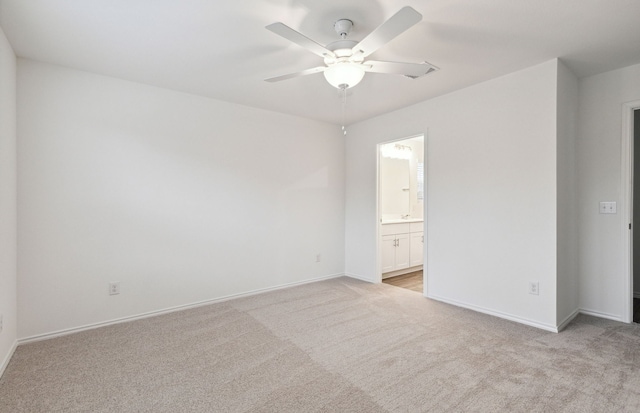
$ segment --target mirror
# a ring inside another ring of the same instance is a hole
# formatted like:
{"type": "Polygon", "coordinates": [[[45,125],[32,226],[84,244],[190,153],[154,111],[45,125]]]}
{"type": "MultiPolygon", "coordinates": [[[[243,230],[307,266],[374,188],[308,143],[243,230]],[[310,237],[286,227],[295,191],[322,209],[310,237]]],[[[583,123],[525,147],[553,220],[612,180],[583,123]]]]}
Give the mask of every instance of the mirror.
{"type": "Polygon", "coordinates": [[[422,135],[418,137],[380,145],[380,205],[383,222],[388,221],[406,219],[423,219],[424,187],[424,164],[423,157],[424,139],[422,135]]]}
{"type": "Polygon", "coordinates": [[[381,206],[383,214],[392,216],[401,219],[403,215],[410,215],[410,188],[409,160],[405,159],[398,159],[381,157],[381,193],[382,201],[381,206]]]}

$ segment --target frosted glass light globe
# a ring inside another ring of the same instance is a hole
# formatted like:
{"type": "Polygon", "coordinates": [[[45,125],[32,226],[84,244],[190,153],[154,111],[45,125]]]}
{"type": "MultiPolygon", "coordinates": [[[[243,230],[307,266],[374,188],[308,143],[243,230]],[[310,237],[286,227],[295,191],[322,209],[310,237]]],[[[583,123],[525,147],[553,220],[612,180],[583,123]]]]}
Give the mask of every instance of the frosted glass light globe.
{"type": "Polygon", "coordinates": [[[359,65],[347,62],[337,63],[329,67],[323,72],[326,79],[331,85],[339,89],[344,89],[353,87],[359,83],[364,76],[365,72],[359,65]]]}

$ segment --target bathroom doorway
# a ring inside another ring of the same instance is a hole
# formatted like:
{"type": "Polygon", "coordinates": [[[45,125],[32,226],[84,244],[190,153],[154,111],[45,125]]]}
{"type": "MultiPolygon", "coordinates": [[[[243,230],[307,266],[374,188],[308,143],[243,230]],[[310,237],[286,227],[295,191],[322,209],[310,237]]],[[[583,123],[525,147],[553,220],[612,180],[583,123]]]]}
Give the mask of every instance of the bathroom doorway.
{"type": "Polygon", "coordinates": [[[623,316],[621,321],[631,323],[640,320],[640,278],[640,237],[637,228],[640,223],[640,183],[640,151],[636,152],[640,146],[640,127],[640,100],[623,104],[622,153],[622,177],[621,206],[620,211],[623,237],[622,242],[622,267],[625,274],[628,278],[624,290],[624,296],[620,297],[625,309],[623,316]]]}
{"type": "Polygon", "coordinates": [[[425,173],[425,149],[424,134],[384,143],[378,145],[378,258],[379,280],[384,283],[426,294],[425,281],[426,236],[425,225],[426,198],[425,173]]]}
{"type": "MultiPolygon", "coordinates": [[[[640,225],[640,109],[633,109],[633,115],[630,119],[632,124],[631,127],[633,133],[631,137],[633,150],[632,163],[632,176],[631,180],[633,183],[632,193],[631,222],[640,225]]],[[[631,290],[633,293],[632,302],[632,321],[636,323],[640,323],[640,232],[630,226],[632,242],[631,265],[632,270],[631,283],[632,285],[631,290]]]]}

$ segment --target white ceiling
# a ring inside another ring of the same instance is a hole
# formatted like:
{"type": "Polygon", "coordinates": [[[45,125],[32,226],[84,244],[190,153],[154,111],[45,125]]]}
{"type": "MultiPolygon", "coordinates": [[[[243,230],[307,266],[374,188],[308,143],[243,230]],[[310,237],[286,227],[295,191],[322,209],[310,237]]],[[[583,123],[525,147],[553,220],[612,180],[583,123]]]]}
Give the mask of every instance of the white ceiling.
{"type": "Polygon", "coordinates": [[[423,20],[372,55],[371,59],[420,63],[427,60],[441,70],[416,80],[399,76],[368,73],[363,81],[350,91],[347,101],[347,124],[362,120],[486,80],[559,57],[580,77],[640,63],[640,0],[407,0],[400,2],[388,0],[19,0],[0,0],[0,23],[18,56],[242,104],[340,124],[343,120],[339,93],[317,74],[269,84],[262,79],[321,65],[321,58],[266,30],[265,25],[280,21],[322,44],[337,40],[332,24],[340,18],[349,18],[355,23],[350,39],[360,40],[406,4],[423,14],[423,20]]]}

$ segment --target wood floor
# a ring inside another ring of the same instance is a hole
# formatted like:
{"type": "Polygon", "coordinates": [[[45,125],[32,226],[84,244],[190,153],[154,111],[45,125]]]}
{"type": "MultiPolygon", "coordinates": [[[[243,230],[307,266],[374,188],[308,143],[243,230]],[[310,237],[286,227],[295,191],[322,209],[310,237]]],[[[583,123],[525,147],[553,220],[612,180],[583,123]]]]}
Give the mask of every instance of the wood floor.
{"type": "Polygon", "coordinates": [[[422,293],[423,291],[423,270],[384,279],[382,282],[391,285],[398,287],[403,288],[422,293]]]}

